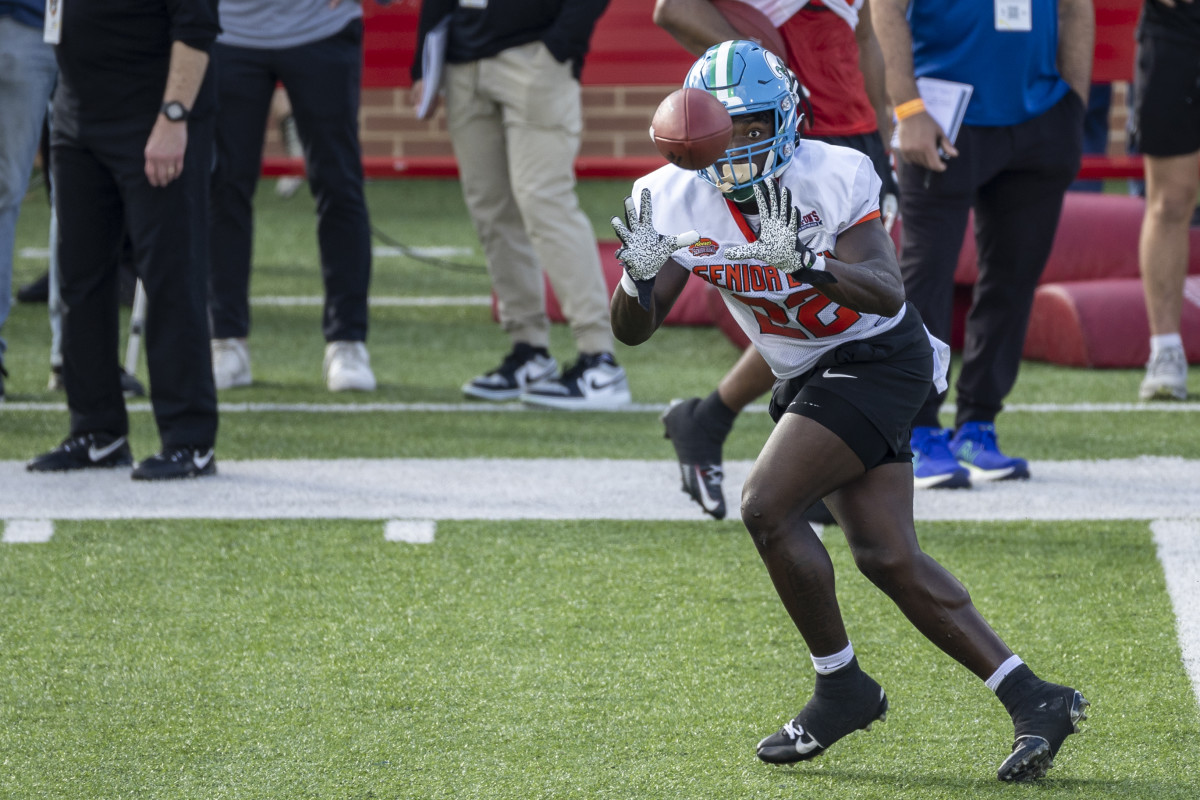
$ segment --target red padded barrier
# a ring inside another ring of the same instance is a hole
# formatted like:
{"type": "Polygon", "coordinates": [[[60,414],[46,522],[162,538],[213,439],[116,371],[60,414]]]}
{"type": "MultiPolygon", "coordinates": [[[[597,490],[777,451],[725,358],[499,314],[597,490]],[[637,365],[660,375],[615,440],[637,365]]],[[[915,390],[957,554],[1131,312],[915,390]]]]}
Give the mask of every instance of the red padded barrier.
{"type": "MultiPolygon", "coordinates": [[[[1107,278],[1138,277],[1138,241],[1144,209],[1144,199],[1125,195],[1079,192],[1067,192],[1054,243],[1042,277],[1041,283],[1068,282],[1107,278]]],[[[956,285],[972,285],[977,277],[977,257],[973,232],[974,220],[972,212],[969,219],[955,275],[956,285]]],[[[1200,228],[1192,228],[1190,234],[1190,251],[1189,274],[1200,274],[1200,228]]],[[[903,228],[903,220],[899,219],[893,227],[893,239],[899,243],[903,228]]]]}
{"type": "MultiPolygon", "coordinates": [[[[693,280],[689,279],[671,311],[664,321],[663,325],[690,325],[705,326],[712,325],[714,321],[706,295],[710,294],[717,295],[717,290],[699,279],[693,280]]],[[[615,241],[602,241],[597,244],[610,297],[620,281],[623,269],[614,254],[620,243],[615,241]]],[[[547,313],[552,322],[565,322],[559,302],[548,279],[546,283],[547,313]]],[[[495,296],[493,295],[493,318],[498,320],[498,313],[495,296]]]]}
{"type": "MultiPolygon", "coordinates": [[[[1124,278],[1042,285],[1037,289],[1023,355],[1027,358],[1072,366],[1089,367],[1130,368],[1143,366],[1149,358],[1149,333],[1141,280],[1124,278]]],[[[1181,331],[1189,363],[1200,363],[1200,275],[1186,278],[1181,331]]]]}

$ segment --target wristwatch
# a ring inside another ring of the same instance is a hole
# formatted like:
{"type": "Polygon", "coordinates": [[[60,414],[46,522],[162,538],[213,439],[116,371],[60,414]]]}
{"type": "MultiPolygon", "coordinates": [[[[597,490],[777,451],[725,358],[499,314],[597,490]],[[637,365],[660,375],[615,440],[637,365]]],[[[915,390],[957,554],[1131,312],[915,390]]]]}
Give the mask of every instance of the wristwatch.
{"type": "Polygon", "coordinates": [[[160,111],[170,122],[182,122],[187,120],[190,112],[180,101],[169,101],[162,105],[160,111]]]}

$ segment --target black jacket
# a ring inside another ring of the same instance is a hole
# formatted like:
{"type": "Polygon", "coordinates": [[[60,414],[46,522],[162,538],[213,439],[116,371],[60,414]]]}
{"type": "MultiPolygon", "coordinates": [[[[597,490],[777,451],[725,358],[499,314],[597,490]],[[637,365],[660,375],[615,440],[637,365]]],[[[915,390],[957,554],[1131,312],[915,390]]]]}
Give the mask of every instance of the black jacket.
{"type": "Polygon", "coordinates": [[[447,62],[455,64],[466,63],[494,56],[507,49],[540,40],[559,62],[572,61],[574,76],[579,78],[596,22],[606,9],[609,0],[488,0],[485,9],[466,8],[456,0],[424,0],[421,10],[417,47],[412,68],[413,81],[422,78],[421,61],[425,34],[448,14],[452,15],[446,58],[447,62]]]}
{"type": "MultiPolygon", "coordinates": [[[[55,97],[56,125],[85,124],[135,118],[144,119],[152,125],[161,105],[167,77],[173,40],[208,53],[219,32],[217,0],[75,0],[63,3],[61,43],[54,47],[60,72],[55,97]]],[[[211,92],[202,92],[194,110],[201,114],[211,111],[211,92]]]]}

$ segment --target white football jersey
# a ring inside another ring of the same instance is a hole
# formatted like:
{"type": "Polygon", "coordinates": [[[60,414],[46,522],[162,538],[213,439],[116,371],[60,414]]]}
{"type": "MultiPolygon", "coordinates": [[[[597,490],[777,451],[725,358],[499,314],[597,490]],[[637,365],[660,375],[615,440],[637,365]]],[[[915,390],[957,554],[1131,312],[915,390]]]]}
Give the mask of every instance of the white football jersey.
{"type": "MultiPolygon", "coordinates": [[[[635,181],[632,197],[639,204],[643,187],[651,190],[654,227],[661,233],[672,235],[695,229],[701,237],[695,244],[675,252],[672,257],[696,277],[717,287],[734,318],[778,378],[791,378],[813,367],[826,352],[848,341],[866,338],[890,329],[903,318],[904,308],[895,318],[863,313],[838,305],[810,285],[758,260],[734,262],[724,255],[726,248],[756,240],[757,219],[748,219],[714,187],[694,172],[668,165],[635,181]]],[[[799,239],[816,253],[834,254],[838,236],[853,226],[879,217],[880,181],[869,158],[853,149],[802,139],[790,165],[777,180],[792,193],[792,201],[800,213],[799,239]]]]}

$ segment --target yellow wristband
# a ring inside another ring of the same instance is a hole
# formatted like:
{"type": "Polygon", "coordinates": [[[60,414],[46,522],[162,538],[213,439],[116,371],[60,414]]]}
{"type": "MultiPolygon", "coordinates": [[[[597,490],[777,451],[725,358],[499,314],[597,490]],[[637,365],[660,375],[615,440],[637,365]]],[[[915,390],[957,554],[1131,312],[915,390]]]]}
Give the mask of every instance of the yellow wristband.
{"type": "Polygon", "coordinates": [[[899,104],[894,108],[894,112],[898,120],[903,120],[920,113],[925,112],[926,108],[923,99],[919,98],[899,104]]]}

